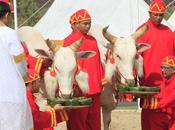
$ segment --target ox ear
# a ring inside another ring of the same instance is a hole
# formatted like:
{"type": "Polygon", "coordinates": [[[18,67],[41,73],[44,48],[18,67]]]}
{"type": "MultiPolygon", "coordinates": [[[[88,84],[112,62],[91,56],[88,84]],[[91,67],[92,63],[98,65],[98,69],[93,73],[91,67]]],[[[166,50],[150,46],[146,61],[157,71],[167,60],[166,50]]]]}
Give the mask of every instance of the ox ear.
{"type": "Polygon", "coordinates": [[[36,52],[40,55],[45,57],[49,57],[49,56],[45,50],[39,49],[35,49],[35,53],[36,52]]]}
{"type": "Polygon", "coordinates": [[[90,58],[96,55],[96,52],[92,51],[78,51],[80,52],[76,52],[77,59],[78,58],[90,58]]]}
{"type": "Polygon", "coordinates": [[[136,44],[137,53],[138,52],[143,52],[151,48],[151,45],[146,43],[138,43],[140,44],[136,44]]]}

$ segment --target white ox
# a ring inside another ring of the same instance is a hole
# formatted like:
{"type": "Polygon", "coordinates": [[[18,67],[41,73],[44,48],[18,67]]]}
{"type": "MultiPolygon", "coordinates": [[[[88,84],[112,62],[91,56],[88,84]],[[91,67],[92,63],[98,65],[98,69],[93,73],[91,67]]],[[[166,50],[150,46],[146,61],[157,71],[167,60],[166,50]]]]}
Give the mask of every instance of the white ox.
{"type": "Polygon", "coordinates": [[[102,59],[102,63],[105,64],[105,76],[108,81],[111,81],[113,75],[118,71],[121,79],[121,83],[126,83],[129,81],[130,81],[134,80],[133,69],[134,67],[137,71],[137,73],[140,78],[143,74],[143,70],[142,65],[143,67],[142,60],[143,60],[142,57],[138,56],[140,57],[136,58],[136,53],[138,52],[142,52],[150,48],[150,45],[145,43],[135,44],[135,42],[140,36],[144,34],[144,33],[148,28],[148,26],[145,26],[141,28],[140,29],[129,36],[127,37],[118,37],[111,34],[107,31],[108,27],[103,28],[99,26],[95,25],[90,31],[90,34],[94,36],[97,40],[99,44],[99,48],[101,55],[102,59]],[[106,48],[110,49],[112,57],[113,57],[114,61],[113,63],[109,62],[105,63],[106,61],[106,51],[105,47],[106,48]]]}
{"type": "MultiPolygon", "coordinates": [[[[98,45],[100,52],[101,56],[101,60],[105,69],[105,73],[106,79],[112,83],[113,86],[114,82],[113,83],[112,78],[117,72],[120,77],[116,77],[121,79],[121,83],[132,82],[133,82],[134,78],[133,73],[133,68],[135,68],[137,72],[137,74],[140,78],[143,74],[143,60],[141,56],[140,56],[136,58],[136,53],[138,52],[142,52],[150,48],[151,47],[147,44],[141,43],[143,44],[136,45],[135,42],[140,36],[144,34],[144,32],[149,28],[146,26],[129,36],[124,38],[122,37],[117,37],[112,35],[108,32],[107,31],[108,27],[104,28],[100,27],[102,26],[95,25],[93,26],[92,26],[90,31],[89,34],[93,36],[97,39],[98,45]],[[108,57],[106,54],[107,48],[109,48],[111,52],[111,55],[113,59],[113,63],[109,62],[106,63],[106,57],[108,57]]],[[[116,105],[114,101],[113,90],[111,86],[106,86],[103,90],[101,96],[101,103],[102,107],[103,119],[104,130],[109,130],[109,125],[111,121],[111,113],[115,106],[116,105]]]]}
{"type": "MultiPolygon", "coordinates": [[[[36,55],[38,54],[33,51],[35,50],[45,56],[50,55],[45,51],[51,50],[53,57],[53,66],[52,66],[56,71],[56,77],[52,77],[50,74],[50,71],[46,71],[44,75],[45,84],[46,92],[44,95],[51,97],[55,96],[55,91],[59,83],[59,89],[62,95],[66,97],[66,96],[70,96],[73,90],[73,83],[76,81],[80,87],[80,88],[84,93],[84,91],[88,91],[88,75],[80,69],[79,73],[75,75],[75,74],[78,69],[78,67],[76,63],[76,59],[79,58],[87,58],[91,57],[95,55],[95,52],[89,51],[76,52],[77,49],[81,46],[83,38],[77,41],[71,45],[67,47],[63,47],[57,44],[57,42],[51,41],[49,40],[48,39],[46,43],[45,41],[39,32],[33,28],[28,26],[24,26],[26,27],[21,27],[18,31],[19,36],[21,41],[26,43],[29,50],[29,53],[33,55],[34,56],[38,56],[36,55]]],[[[38,96],[41,97],[41,95],[38,96]]]]}

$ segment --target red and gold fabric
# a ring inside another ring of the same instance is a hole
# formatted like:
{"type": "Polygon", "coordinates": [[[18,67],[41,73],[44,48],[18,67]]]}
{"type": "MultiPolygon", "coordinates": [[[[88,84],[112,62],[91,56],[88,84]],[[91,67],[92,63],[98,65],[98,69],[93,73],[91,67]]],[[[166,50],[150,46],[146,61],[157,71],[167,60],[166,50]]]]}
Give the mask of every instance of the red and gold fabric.
{"type": "MultiPolygon", "coordinates": [[[[158,105],[159,108],[163,109],[167,108],[175,108],[175,75],[173,75],[170,79],[166,80],[168,79],[164,79],[164,82],[161,86],[161,92],[159,97],[160,99],[160,101],[158,105]]],[[[175,113],[175,109],[174,109],[174,113],[175,113]]]]}
{"type": "Polygon", "coordinates": [[[34,130],[53,130],[53,127],[58,125],[56,124],[63,121],[67,121],[68,119],[67,113],[64,111],[58,112],[56,113],[51,107],[49,111],[47,111],[43,112],[39,110],[39,108],[35,102],[36,99],[35,98],[30,91],[27,90],[27,98],[29,102],[32,112],[33,119],[34,125],[34,130]]]}
{"type": "Polygon", "coordinates": [[[164,79],[164,81],[162,85],[161,86],[161,92],[158,97],[160,100],[158,104],[159,111],[155,111],[157,112],[151,114],[150,116],[151,128],[150,130],[175,130],[175,98],[175,76],[173,76],[169,79],[164,79]]]}
{"type": "Polygon", "coordinates": [[[4,2],[8,4],[9,4],[11,12],[15,11],[14,10],[14,7],[11,1],[7,0],[0,0],[0,2],[4,2]]]}
{"type": "Polygon", "coordinates": [[[43,59],[41,58],[34,57],[30,55],[27,47],[24,42],[23,44],[22,42],[23,50],[24,48],[24,52],[26,59],[28,72],[28,76],[26,80],[25,79],[25,83],[28,83],[38,79],[39,77],[40,79],[40,72],[42,67],[43,61],[43,59]]]}
{"type": "Polygon", "coordinates": [[[158,99],[156,97],[152,97],[147,99],[146,98],[141,101],[141,105],[142,109],[157,109],[158,107],[158,99]]]}
{"type": "Polygon", "coordinates": [[[89,20],[91,20],[91,17],[87,10],[83,9],[81,9],[79,10],[73,14],[70,18],[70,22],[69,20],[70,24],[74,24],[75,23],[84,21],[89,20]]]}
{"type": "Polygon", "coordinates": [[[31,82],[38,79],[39,78],[41,77],[39,76],[43,61],[43,59],[41,58],[36,58],[30,55],[28,55],[27,59],[26,57],[27,62],[28,74],[29,72],[27,80],[26,79],[25,83],[31,82]]]}
{"type": "Polygon", "coordinates": [[[149,12],[162,14],[165,13],[166,9],[166,6],[164,2],[162,1],[164,0],[155,0],[150,4],[149,8],[149,12]]]}
{"type": "MultiPolygon", "coordinates": [[[[160,67],[162,59],[167,56],[171,55],[175,55],[175,43],[172,31],[166,26],[161,24],[159,26],[155,25],[152,21],[148,20],[147,22],[140,26],[148,25],[149,27],[149,28],[137,41],[138,45],[140,43],[146,43],[151,45],[151,48],[141,54],[144,60],[143,59],[144,73],[144,77],[140,79],[140,85],[149,86],[160,86],[163,81],[161,68],[160,67]]],[[[150,129],[149,126],[151,125],[147,124],[147,122],[151,122],[149,120],[150,111],[145,109],[143,110],[142,108],[141,116],[142,116],[141,120],[142,118],[141,124],[142,122],[142,130],[146,130],[150,129]]]]}

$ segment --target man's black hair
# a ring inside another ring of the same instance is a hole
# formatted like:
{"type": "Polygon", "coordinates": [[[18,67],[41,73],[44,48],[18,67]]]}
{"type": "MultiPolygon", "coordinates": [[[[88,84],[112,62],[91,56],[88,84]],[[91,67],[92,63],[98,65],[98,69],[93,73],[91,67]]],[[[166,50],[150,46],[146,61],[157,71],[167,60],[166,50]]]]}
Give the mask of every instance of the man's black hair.
{"type": "Polygon", "coordinates": [[[11,13],[9,4],[4,2],[0,1],[0,19],[5,16],[6,13],[11,13]]]}

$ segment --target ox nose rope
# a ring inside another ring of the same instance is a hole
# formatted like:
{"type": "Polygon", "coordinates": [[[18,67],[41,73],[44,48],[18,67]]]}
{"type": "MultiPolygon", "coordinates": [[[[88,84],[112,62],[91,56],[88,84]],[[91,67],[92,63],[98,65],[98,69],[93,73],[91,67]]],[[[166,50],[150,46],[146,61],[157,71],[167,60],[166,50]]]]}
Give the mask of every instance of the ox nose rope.
{"type": "Polygon", "coordinates": [[[118,70],[117,71],[120,77],[121,76],[126,82],[127,83],[129,83],[128,79],[125,78],[122,73],[118,70]]]}

